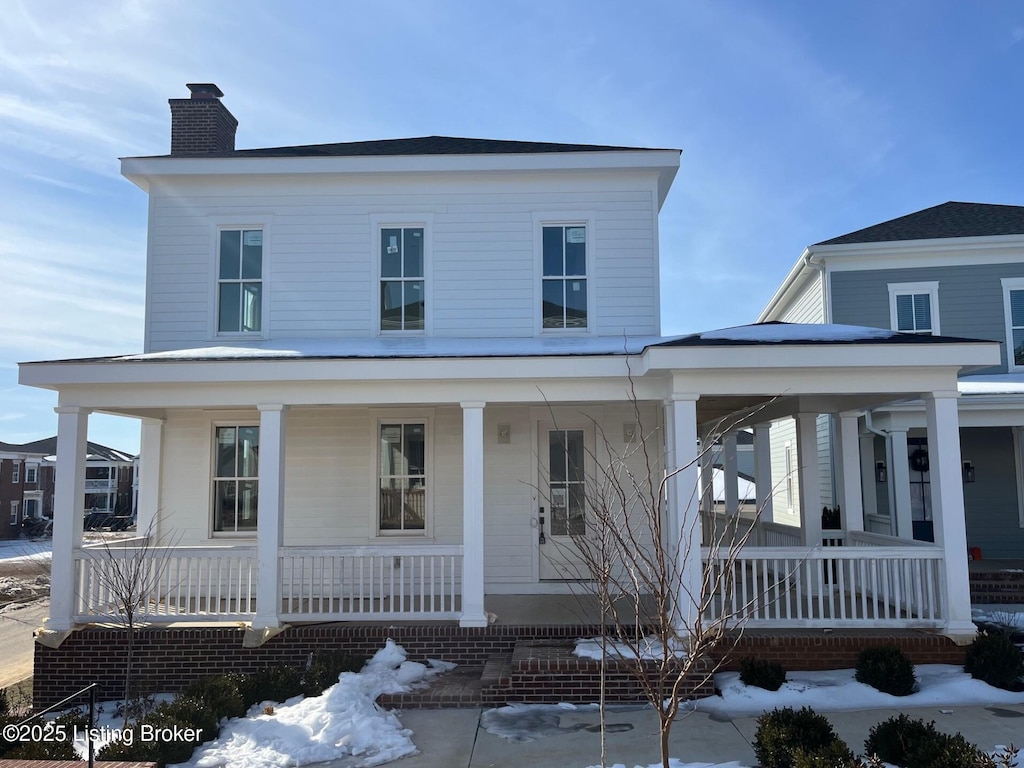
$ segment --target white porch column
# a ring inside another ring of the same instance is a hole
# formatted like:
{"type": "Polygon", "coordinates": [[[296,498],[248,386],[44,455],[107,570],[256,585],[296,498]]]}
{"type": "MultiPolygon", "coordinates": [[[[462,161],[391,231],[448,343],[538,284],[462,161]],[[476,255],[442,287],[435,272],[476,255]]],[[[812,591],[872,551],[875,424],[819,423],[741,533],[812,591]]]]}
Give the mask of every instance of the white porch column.
{"type": "Polygon", "coordinates": [[[896,536],[907,539],[913,539],[907,430],[894,428],[890,431],[891,449],[891,456],[889,480],[893,485],[893,495],[895,510],[890,510],[890,515],[896,524],[896,536]]]}
{"type": "Polygon", "coordinates": [[[932,392],[925,396],[928,440],[931,498],[932,503],[935,541],[944,551],[944,563],[947,619],[945,633],[959,640],[969,641],[977,633],[971,617],[966,528],[963,496],[960,439],[957,404],[958,392],[932,392]]]}
{"type": "Polygon", "coordinates": [[[822,499],[820,471],[817,436],[817,413],[800,413],[796,415],[797,431],[798,474],[801,514],[801,524],[805,546],[820,546],[822,542],[821,514],[823,505],[822,499]]]}
{"type": "Polygon", "coordinates": [[[698,455],[696,405],[699,395],[687,394],[673,394],[666,408],[666,423],[672,423],[672,463],[668,468],[670,472],[668,522],[672,545],[670,551],[674,552],[679,591],[676,600],[674,620],[677,631],[682,635],[688,634],[697,623],[703,572],[701,553],[702,530],[699,511],[698,468],[698,455]]]}
{"type": "Polygon", "coordinates": [[[84,517],[85,477],[89,410],[77,407],[56,407],[55,411],[58,417],[57,454],[54,476],[54,489],[50,613],[45,625],[47,630],[64,631],[72,629],[75,603],[74,551],[81,547],[84,517]]]}
{"type": "Polygon", "coordinates": [[[763,522],[774,522],[773,501],[773,486],[771,460],[770,423],[755,425],[754,430],[754,465],[756,500],[757,509],[763,522]]]}
{"type": "MultiPolygon", "coordinates": [[[[714,475],[714,440],[709,434],[701,438],[700,449],[699,474],[700,489],[699,496],[699,506],[707,516],[713,515],[715,510],[713,481],[714,475]]],[[[674,463],[667,461],[669,465],[674,466],[674,463]]],[[[673,439],[670,433],[669,438],[673,439]]]]}
{"type": "Polygon", "coordinates": [[[279,571],[280,549],[283,544],[285,477],[285,447],[287,406],[280,404],[259,404],[260,422],[258,463],[259,483],[257,510],[257,583],[256,614],[251,625],[256,629],[272,629],[280,626],[279,612],[281,603],[279,571]]]}
{"type": "Polygon", "coordinates": [[[723,458],[724,497],[725,515],[734,516],[739,513],[738,475],[737,442],[737,435],[733,430],[722,437],[723,458]]]}
{"type": "MultiPolygon", "coordinates": [[[[862,475],[861,463],[858,413],[840,413],[836,421],[838,433],[836,443],[839,455],[836,463],[838,468],[838,501],[841,510],[842,528],[846,531],[864,531],[864,512],[862,500],[861,475],[862,475]]],[[[873,465],[869,465],[868,470],[873,476],[873,465]]]]}
{"type": "Polygon", "coordinates": [[[462,597],[460,627],[487,627],[487,618],[484,606],[484,495],[483,464],[484,442],[483,418],[484,402],[462,402],[463,416],[463,548],[462,597]]]}
{"type": "Polygon", "coordinates": [[[875,434],[860,435],[860,464],[862,469],[861,478],[862,500],[865,524],[867,530],[867,515],[877,515],[878,511],[876,489],[875,442],[875,434]]]}
{"type": "Polygon", "coordinates": [[[162,468],[162,438],[163,420],[147,418],[142,420],[141,429],[138,489],[138,496],[136,530],[138,534],[156,537],[161,533],[157,527],[158,512],[160,505],[160,483],[162,468]]]}

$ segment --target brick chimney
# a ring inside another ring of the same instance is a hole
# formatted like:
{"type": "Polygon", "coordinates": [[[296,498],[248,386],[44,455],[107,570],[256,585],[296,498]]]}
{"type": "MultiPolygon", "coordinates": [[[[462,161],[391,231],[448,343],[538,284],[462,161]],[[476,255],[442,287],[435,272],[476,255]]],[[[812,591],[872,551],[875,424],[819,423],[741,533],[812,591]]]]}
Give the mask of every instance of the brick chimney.
{"type": "Polygon", "coordinates": [[[222,103],[223,92],[213,83],[191,83],[186,85],[192,93],[189,99],[169,99],[171,115],[171,155],[233,151],[235,147],[235,137],[238,121],[222,103]]]}

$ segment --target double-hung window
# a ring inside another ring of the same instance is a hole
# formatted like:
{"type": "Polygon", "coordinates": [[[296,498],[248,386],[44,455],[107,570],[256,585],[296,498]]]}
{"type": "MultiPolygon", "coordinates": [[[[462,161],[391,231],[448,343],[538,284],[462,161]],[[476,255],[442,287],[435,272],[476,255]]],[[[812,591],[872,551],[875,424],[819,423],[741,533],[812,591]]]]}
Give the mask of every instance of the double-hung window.
{"type": "Polygon", "coordinates": [[[542,225],[542,329],[586,329],[588,325],[587,232],[586,224],[542,225]]]}
{"type": "Polygon", "coordinates": [[[12,483],[18,484],[20,481],[20,462],[16,461],[12,461],[12,483]]]}
{"type": "Polygon", "coordinates": [[[1007,362],[1009,371],[1015,371],[1024,370],[1024,278],[1004,278],[1002,282],[1004,303],[1004,311],[1007,345],[1007,362]]]}
{"type": "Polygon", "coordinates": [[[234,425],[215,427],[215,445],[213,489],[213,529],[214,533],[235,532],[255,533],[257,526],[259,427],[254,425],[234,425]]]}
{"type": "Polygon", "coordinates": [[[19,522],[19,501],[11,501],[10,504],[10,525],[17,525],[19,522]]]}
{"type": "Polygon", "coordinates": [[[263,329],[262,307],[263,301],[263,250],[264,234],[262,229],[231,229],[225,228],[218,231],[217,333],[261,333],[263,329]]]}
{"type": "Polygon", "coordinates": [[[26,466],[26,475],[25,480],[26,484],[33,484],[37,483],[37,475],[38,469],[34,466],[26,466]]]}
{"type": "Polygon", "coordinates": [[[424,533],[426,526],[427,500],[427,438],[425,422],[382,422],[379,426],[379,511],[378,526],[381,534],[424,533]]]}
{"type": "Polygon", "coordinates": [[[889,284],[891,330],[908,333],[939,335],[938,282],[923,282],[921,283],[911,283],[889,284]]]}
{"type": "Polygon", "coordinates": [[[380,331],[424,331],[426,314],[425,281],[425,231],[423,226],[403,227],[380,227],[380,331]]]}

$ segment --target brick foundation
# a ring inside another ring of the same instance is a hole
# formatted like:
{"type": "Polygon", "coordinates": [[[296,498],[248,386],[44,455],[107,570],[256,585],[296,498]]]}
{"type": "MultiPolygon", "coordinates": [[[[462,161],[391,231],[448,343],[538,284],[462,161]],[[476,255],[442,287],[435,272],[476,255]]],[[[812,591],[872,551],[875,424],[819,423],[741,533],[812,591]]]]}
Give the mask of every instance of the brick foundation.
{"type": "MultiPolygon", "coordinates": [[[[519,626],[497,625],[480,628],[462,628],[446,624],[393,626],[381,625],[324,624],[291,627],[256,649],[242,648],[243,631],[241,627],[149,628],[140,631],[136,640],[133,688],[143,692],[177,691],[197,677],[230,671],[246,673],[280,663],[303,669],[311,652],[319,648],[342,649],[354,655],[371,656],[390,638],[404,647],[411,660],[442,659],[464,666],[481,668],[502,658],[510,663],[518,645],[521,658],[517,660],[515,680],[510,679],[501,665],[493,671],[510,701],[559,701],[592,700],[598,666],[574,659],[571,664],[564,650],[577,638],[598,635],[597,626],[519,626]],[[548,649],[546,661],[538,650],[528,658],[521,656],[529,645],[548,649]]],[[[817,630],[745,632],[725,659],[724,669],[738,669],[738,660],[748,655],[778,661],[791,670],[851,668],[863,647],[895,644],[902,648],[913,662],[962,664],[964,650],[946,638],[926,632],[904,631],[848,631],[828,633],[817,630]]],[[[123,693],[126,634],[123,629],[90,627],[74,632],[55,650],[36,643],[33,692],[35,707],[46,707],[93,682],[100,682],[102,698],[119,698],[123,693]]],[[[623,688],[623,700],[633,700],[633,691],[623,688]]],[[[615,685],[629,686],[628,671],[615,685]]]]}
{"type": "Polygon", "coordinates": [[[1001,569],[989,571],[971,571],[970,576],[971,603],[984,604],[1001,604],[1024,603],[1024,571],[1001,569]]]}

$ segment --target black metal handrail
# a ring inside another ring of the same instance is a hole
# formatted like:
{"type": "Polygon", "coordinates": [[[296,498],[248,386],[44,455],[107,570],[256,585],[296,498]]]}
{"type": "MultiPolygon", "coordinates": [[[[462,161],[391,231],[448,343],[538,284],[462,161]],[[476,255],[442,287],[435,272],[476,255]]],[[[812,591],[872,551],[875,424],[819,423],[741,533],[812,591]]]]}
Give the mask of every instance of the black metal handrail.
{"type": "Polygon", "coordinates": [[[61,701],[39,712],[34,714],[17,724],[18,727],[32,722],[61,707],[85,693],[89,692],[89,726],[86,733],[86,737],[88,749],[88,768],[94,768],[94,752],[93,735],[95,723],[96,692],[99,686],[98,682],[92,684],[72,694],[61,701]]]}

